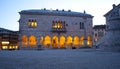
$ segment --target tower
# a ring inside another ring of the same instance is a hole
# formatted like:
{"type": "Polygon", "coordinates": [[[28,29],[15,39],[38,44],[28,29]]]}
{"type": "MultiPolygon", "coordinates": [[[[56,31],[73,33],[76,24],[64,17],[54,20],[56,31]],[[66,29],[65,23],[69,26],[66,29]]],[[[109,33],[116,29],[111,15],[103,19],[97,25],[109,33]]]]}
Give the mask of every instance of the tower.
{"type": "Polygon", "coordinates": [[[113,4],[113,9],[109,11],[109,12],[104,15],[106,18],[106,27],[107,25],[106,30],[107,30],[104,43],[102,47],[103,49],[113,51],[120,51],[120,4],[116,6],[117,5],[113,4]]]}

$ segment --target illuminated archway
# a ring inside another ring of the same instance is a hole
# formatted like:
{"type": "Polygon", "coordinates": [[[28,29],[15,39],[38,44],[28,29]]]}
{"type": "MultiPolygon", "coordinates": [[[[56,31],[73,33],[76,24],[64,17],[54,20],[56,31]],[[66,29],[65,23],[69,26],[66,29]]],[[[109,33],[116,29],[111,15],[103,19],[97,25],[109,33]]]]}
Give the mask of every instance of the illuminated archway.
{"type": "Polygon", "coordinates": [[[90,48],[92,45],[92,40],[91,36],[88,36],[87,39],[87,44],[90,48]]]}
{"type": "Polygon", "coordinates": [[[52,39],[52,44],[53,48],[58,48],[58,37],[56,36],[55,35],[52,39]]]}
{"type": "Polygon", "coordinates": [[[66,42],[68,47],[71,48],[73,44],[72,41],[72,37],[70,36],[67,37],[67,42],[66,42]]]}
{"type": "Polygon", "coordinates": [[[60,48],[65,48],[65,37],[64,36],[60,36],[60,48]]]}
{"type": "Polygon", "coordinates": [[[84,36],[81,36],[80,39],[80,46],[83,46],[84,44],[84,36]]]}
{"type": "Polygon", "coordinates": [[[37,45],[37,40],[35,36],[31,35],[29,38],[29,45],[32,47],[37,45]]]}
{"type": "Polygon", "coordinates": [[[28,44],[28,39],[26,35],[23,35],[22,38],[22,47],[26,47],[28,44]]]}
{"type": "Polygon", "coordinates": [[[79,37],[77,36],[74,37],[74,42],[73,42],[75,47],[78,47],[79,45],[79,37]]]}
{"type": "Polygon", "coordinates": [[[45,47],[49,48],[51,44],[51,40],[50,36],[46,36],[44,39],[44,43],[45,47]]]}

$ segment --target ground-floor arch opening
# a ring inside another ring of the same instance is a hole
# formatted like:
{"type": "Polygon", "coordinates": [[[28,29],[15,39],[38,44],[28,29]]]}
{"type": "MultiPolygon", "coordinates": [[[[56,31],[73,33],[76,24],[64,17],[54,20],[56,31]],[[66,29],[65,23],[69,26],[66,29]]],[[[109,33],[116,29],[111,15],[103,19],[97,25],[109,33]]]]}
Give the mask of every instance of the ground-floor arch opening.
{"type": "Polygon", "coordinates": [[[87,45],[90,47],[92,47],[92,38],[93,37],[89,36],[87,38],[87,45]]]}
{"type": "Polygon", "coordinates": [[[37,40],[37,38],[33,35],[32,35],[29,37],[28,37],[25,35],[23,35],[22,38],[22,47],[30,47],[28,46],[33,47],[37,47],[39,43],[41,45],[42,47],[43,48],[70,48],[74,47],[77,48],[84,47],[84,45],[91,47],[92,47],[92,37],[90,35],[86,37],[88,38],[86,40],[84,36],[77,36],[77,35],[72,37],[71,35],[70,37],[70,35],[66,37],[62,35],[58,36],[55,36],[57,35],[50,37],[52,36],[46,35],[45,37],[41,36],[40,35],[40,40],[37,40]],[[39,41],[39,42],[38,44],[37,41],[39,41]]]}
{"type": "Polygon", "coordinates": [[[57,36],[53,36],[52,39],[52,47],[54,48],[58,48],[58,37],[57,36]]]}
{"type": "Polygon", "coordinates": [[[60,36],[60,48],[65,48],[65,37],[64,36],[60,36]]]}
{"type": "Polygon", "coordinates": [[[84,36],[81,36],[80,39],[80,47],[84,46],[84,36]]]}
{"type": "Polygon", "coordinates": [[[22,38],[22,47],[27,47],[28,45],[28,37],[25,35],[23,35],[22,38]]]}
{"type": "Polygon", "coordinates": [[[33,35],[32,34],[29,38],[29,43],[30,47],[34,47],[37,46],[37,38],[33,35]]]}
{"type": "Polygon", "coordinates": [[[77,36],[74,37],[74,43],[73,41],[74,47],[78,48],[79,46],[79,37],[77,36]]]}
{"type": "Polygon", "coordinates": [[[44,45],[46,48],[50,48],[51,43],[51,39],[50,36],[46,35],[48,36],[45,36],[44,41],[44,45]]]}
{"type": "Polygon", "coordinates": [[[68,36],[67,39],[66,44],[68,48],[72,48],[73,44],[72,39],[73,41],[72,36],[68,36]]]}

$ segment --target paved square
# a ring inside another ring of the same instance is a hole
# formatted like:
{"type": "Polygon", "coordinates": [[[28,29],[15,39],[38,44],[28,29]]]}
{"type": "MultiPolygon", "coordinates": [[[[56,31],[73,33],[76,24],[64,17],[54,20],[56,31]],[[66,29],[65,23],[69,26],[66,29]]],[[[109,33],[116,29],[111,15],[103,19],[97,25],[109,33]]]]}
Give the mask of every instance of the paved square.
{"type": "Polygon", "coordinates": [[[120,69],[120,52],[108,52],[92,49],[53,49],[51,50],[24,50],[8,51],[0,51],[0,69],[120,69]]]}

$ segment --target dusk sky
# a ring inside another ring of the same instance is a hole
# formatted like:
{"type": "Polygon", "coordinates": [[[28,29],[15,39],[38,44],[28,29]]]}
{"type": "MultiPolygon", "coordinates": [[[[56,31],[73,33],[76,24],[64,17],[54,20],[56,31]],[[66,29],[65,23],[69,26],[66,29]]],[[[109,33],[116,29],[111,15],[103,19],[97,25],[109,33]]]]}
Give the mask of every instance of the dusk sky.
{"type": "Polygon", "coordinates": [[[83,12],[85,9],[86,13],[90,14],[94,16],[93,21],[93,25],[96,25],[105,24],[105,18],[102,16],[110,10],[112,9],[112,5],[114,4],[118,5],[120,2],[120,0],[0,0],[0,27],[12,30],[18,31],[19,29],[19,25],[18,21],[20,17],[19,13],[18,12],[22,11],[20,10],[36,9],[44,9],[42,8],[50,9],[52,8],[54,10],[58,9],[61,10],[63,9],[67,11],[68,10],[79,12],[83,12]]]}

